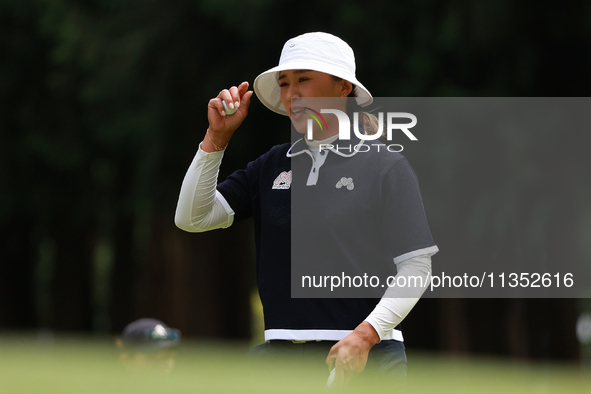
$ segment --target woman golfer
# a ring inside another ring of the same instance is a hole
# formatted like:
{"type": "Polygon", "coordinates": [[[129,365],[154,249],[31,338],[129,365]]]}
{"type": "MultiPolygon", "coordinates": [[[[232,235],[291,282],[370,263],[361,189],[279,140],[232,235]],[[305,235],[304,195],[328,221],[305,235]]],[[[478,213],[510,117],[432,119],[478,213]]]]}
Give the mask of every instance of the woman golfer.
{"type": "Polygon", "coordinates": [[[264,311],[266,343],[254,349],[257,353],[270,354],[291,348],[303,349],[326,349],[326,361],[338,385],[370,367],[403,380],[406,374],[406,361],[402,333],[397,327],[413,307],[426,287],[431,269],[431,256],[438,251],[430,234],[415,174],[401,153],[390,152],[374,138],[379,126],[375,118],[361,110],[373,101],[371,94],[356,78],[354,52],[343,40],[330,34],[317,32],[304,34],[287,41],[281,54],[279,65],[259,75],[254,81],[254,90],[262,103],[273,111],[289,117],[297,130],[305,135],[295,143],[276,146],[218,184],[217,175],[222,158],[233,134],[246,117],[252,94],[246,82],[222,91],[208,103],[209,128],[183,181],[175,218],[178,227],[191,233],[229,227],[235,220],[252,217],[255,228],[258,288],[264,311]],[[318,267],[343,265],[342,272],[362,272],[366,261],[397,269],[396,278],[413,276],[425,279],[418,291],[410,294],[391,286],[382,298],[291,298],[291,254],[318,267]],[[323,115],[323,122],[314,122],[312,135],[306,133],[312,113],[318,112],[318,103],[311,98],[332,99],[332,107],[344,113],[357,112],[359,124],[355,125],[371,142],[369,151],[346,148],[364,143],[355,133],[346,141],[339,140],[339,122],[336,115],[323,115]],[[303,245],[293,241],[292,229],[309,228],[314,235],[303,245]],[[306,201],[294,203],[295,192],[306,201]]]}

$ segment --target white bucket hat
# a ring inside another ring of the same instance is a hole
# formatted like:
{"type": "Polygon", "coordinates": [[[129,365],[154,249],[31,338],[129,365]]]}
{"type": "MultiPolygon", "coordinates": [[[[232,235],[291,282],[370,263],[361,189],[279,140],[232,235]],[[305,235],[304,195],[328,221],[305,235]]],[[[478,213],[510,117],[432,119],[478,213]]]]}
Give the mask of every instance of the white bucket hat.
{"type": "Polygon", "coordinates": [[[311,70],[323,72],[346,80],[355,85],[356,101],[361,106],[367,106],[373,102],[372,94],[356,79],[355,73],[356,67],[354,53],[350,46],[341,39],[331,34],[320,32],[302,34],[287,41],[283,48],[278,66],[262,73],[254,80],[254,90],[261,102],[267,107],[273,111],[287,116],[287,112],[280,98],[280,87],[277,80],[279,71],[292,70],[311,70]]]}

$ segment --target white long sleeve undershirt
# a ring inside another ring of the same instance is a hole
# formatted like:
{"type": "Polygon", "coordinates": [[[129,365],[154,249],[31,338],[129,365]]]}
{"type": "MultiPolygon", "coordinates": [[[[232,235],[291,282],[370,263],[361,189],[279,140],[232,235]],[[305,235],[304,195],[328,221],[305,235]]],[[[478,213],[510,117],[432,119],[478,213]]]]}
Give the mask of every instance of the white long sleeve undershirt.
{"type": "MultiPolygon", "coordinates": [[[[199,148],[183,180],[175,215],[175,224],[181,229],[188,232],[203,232],[220,228],[227,228],[233,223],[234,212],[221,193],[216,190],[218,174],[224,151],[208,153],[199,148]]],[[[414,288],[411,292],[407,289],[395,287],[390,287],[371,313],[365,320],[375,329],[381,339],[403,320],[414,306],[427,287],[431,272],[431,257],[433,253],[413,257],[397,263],[397,274],[394,281],[399,282],[398,277],[421,277],[422,288],[414,288]]]]}
{"type": "Polygon", "coordinates": [[[431,256],[435,253],[430,253],[414,257],[397,263],[397,273],[394,279],[394,283],[403,283],[408,284],[413,283],[420,284],[415,287],[389,287],[375,308],[365,320],[372,325],[378,334],[381,340],[406,317],[429,285],[431,274],[431,256]]]}
{"type": "Polygon", "coordinates": [[[233,223],[234,212],[220,192],[216,188],[219,169],[224,151],[208,153],[199,148],[183,180],[175,215],[175,224],[181,229],[188,232],[203,232],[215,229],[228,227],[233,223]]]}

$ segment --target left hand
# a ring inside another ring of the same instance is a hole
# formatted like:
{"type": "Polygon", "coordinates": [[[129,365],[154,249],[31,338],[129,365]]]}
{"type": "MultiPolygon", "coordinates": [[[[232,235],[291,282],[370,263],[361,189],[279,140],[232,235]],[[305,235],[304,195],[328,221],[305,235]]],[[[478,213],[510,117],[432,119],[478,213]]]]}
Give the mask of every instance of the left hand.
{"type": "Polygon", "coordinates": [[[348,381],[353,377],[361,373],[365,367],[370,349],[379,341],[379,337],[376,331],[369,323],[364,321],[350,334],[335,344],[331,349],[326,360],[329,370],[335,369],[335,385],[341,385],[348,381]]]}

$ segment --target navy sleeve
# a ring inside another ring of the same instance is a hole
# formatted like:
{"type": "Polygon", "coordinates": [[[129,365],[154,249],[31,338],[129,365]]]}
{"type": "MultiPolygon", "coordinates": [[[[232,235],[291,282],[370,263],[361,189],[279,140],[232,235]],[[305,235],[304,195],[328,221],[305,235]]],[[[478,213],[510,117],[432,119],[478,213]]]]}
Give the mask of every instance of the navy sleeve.
{"type": "Polygon", "coordinates": [[[258,185],[262,166],[269,153],[268,152],[248,164],[246,168],[236,171],[229,176],[222,182],[217,185],[217,190],[222,194],[229,204],[232,209],[235,213],[235,221],[242,220],[252,216],[252,207],[259,197],[259,192],[258,185]]]}
{"type": "Polygon", "coordinates": [[[386,175],[383,186],[383,210],[384,214],[382,223],[384,234],[391,243],[392,257],[398,262],[400,257],[409,253],[422,249],[433,247],[433,251],[437,251],[428,225],[416,174],[406,159],[402,156],[391,168],[386,175]]]}

